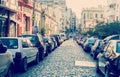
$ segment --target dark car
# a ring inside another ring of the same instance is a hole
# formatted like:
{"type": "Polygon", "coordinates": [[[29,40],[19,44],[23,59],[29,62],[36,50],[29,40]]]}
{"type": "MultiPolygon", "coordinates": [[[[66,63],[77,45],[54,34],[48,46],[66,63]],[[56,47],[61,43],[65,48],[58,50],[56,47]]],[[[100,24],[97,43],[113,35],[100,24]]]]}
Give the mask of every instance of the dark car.
{"type": "Polygon", "coordinates": [[[47,45],[47,49],[49,53],[52,51],[52,44],[48,41],[50,41],[49,37],[44,37],[43,39],[44,43],[48,44],[47,45]]]}
{"type": "Polygon", "coordinates": [[[60,36],[58,35],[52,35],[52,37],[54,37],[57,42],[57,46],[60,46],[61,42],[60,36]]]}
{"type": "Polygon", "coordinates": [[[57,48],[57,40],[56,42],[55,37],[51,37],[51,39],[54,43],[54,49],[57,48]]]}
{"type": "Polygon", "coordinates": [[[103,73],[105,76],[106,77],[119,77],[120,75],[119,70],[120,72],[120,40],[110,40],[107,44],[104,49],[104,52],[103,53],[99,53],[97,57],[98,58],[96,66],[97,65],[96,69],[97,67],[96,71],[99,72],[103,73]]]}
{"type": "Polygon", "coordinates": [[[92,51],[91,50],[92,45],[94,44],[96,39],[94,38],[87,38],[87,40],[85,41],[83,49],[88,52],[92,51]]]}
{"type": "Polygon", "coordinates": [[[95,60],[97,56],[101,51],[100,49],[101,45],[100,42],[101,44],[101,40],[99,39],[97,39],[91,49],[90,55],[91,54],[95,60]]]}
{"type": "Polygon", "coordinates": [[[26,34],[19,36],[25,38],[29,38],[34,46],[38,48],[39,52],[39,56],[40,60],[42,60],[46,54],[47,55],[48,55],[48,51],[46,50],[47,46],[43,41],[43,38],[41,34],[37,33],[38,34],[26,34]]]}
{"type": "Polygon", "coordinates": [[[120,35],[118,34],[116,35],[111,35],[104,38],[101,43],[101,48],[102,52],[107,43],[111,40],[116,40],[120,39],[120,35]]]}

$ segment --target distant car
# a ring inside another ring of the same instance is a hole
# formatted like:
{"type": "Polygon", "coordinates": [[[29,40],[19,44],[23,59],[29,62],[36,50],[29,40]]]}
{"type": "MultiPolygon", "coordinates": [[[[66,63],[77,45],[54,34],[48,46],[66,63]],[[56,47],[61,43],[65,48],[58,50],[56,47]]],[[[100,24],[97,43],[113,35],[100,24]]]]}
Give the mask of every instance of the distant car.
{"type": "Polygon", "coordinates": [[[92,45],[94,44],[96,39],[94,38],[87,38],[87,39],[84,44],[83,49],[88,52],[92,51],[91,50],[92,45]]]}
{"type": "Polygon", "coordinates": [[[93,57],[95,60],[97,57],[97,55],[102,51],[100,50],[101,44],[100,46],[101,40],[99,39],[97,39],[91,49],[91,52],[90,53],[93,57]]]}
{"type": "Polygon", "coordinates": [[[51,36],[54,37],[57,43],[57,46],[60,46],[61,42],[60,36],[56,34],[51,36]]]}
{"type": "Polygon", "coordinates": [[[9,51],[11,51],[14,59],[15,68],[19,69],[19,71],[23,72],[27,71],[27,67],[28,63],[33,62],[37,64],[38,64],[39,60],[39,53],[37,48],[35,47],[33,47],[33,46],[29,39],[27,39],[19,37],[0,37],[0,39],[4,45],[6,45],[9,51]]]}
{"type": "Polygon", "coordinates": [[[80,42],[79,40],[79,46],[80,44],[83,49],[84,45],[85,41],[86,43],[87,37],[83,37],[85,38],[81,38],[80,42]]]}
{"type": "Polygon", "coordinates": [[[48,52],[51,52],[53,48],[53,44],[50,37],[44,37],[43,39],[44,43],[48,44],[47,45],[47,48],[48,52]]]}
{"type": "Polygon", "coordinates": [[[62,41],[62,42],[66,40],[67,38],[66,34],[64,33],[60,33],[60,37],[62,41]]]}
{"type": "Polygon", "coordinates": [[[6,49],[8,48],[4,46],[0,40],[0,77],[13,77],[14,68],[14,64],[12,54],[11,52],[6,49]]]}
{"type": "Polygon", "coordinates": [[[97,64],[97,69],[96,70],[97,72],[101,72],[107,77],[112,77],[110,76],[115,77],[119,77],[120,75],[119,70],[120,72],[120,68],[118,68],[120,65],[120,60],[116,60],[119,59],[120,59],[119,57],[120,55],[120,40],[110,40],[107,44],[104,49],[104,52],[103,53],[99,53],[97,57],[98,58],[97,62],[96,66],[97,64]]]}
{"type": "Polygon", "coordinates": [[[54,49],[57,48],[57,40],[56,42],[55,37],[51,37],[51,39],[54,43],[54,49]]]}

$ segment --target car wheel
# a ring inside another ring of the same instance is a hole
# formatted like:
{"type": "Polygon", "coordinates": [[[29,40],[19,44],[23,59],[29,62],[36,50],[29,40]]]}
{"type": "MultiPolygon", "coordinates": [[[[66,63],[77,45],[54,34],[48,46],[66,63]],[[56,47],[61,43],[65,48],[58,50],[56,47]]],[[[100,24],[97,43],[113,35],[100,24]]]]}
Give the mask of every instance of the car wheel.
{"type": "Polygon", "coordinates": [[[40,60],[43,60],[45,55],[44,54],[44,50],[43,50],[40,55],[39,58],[40,56],[40,60]]]}
{"type": "Polygon", "coordinates": [[[26,72],[27,70],[27,58],[25,58],[22,60],[21,71],[22,72],[26,72]]]}
{"type": "Polygon", "coordinates": [[[98,65],[98,61],[97,59],[96,66],[96,72],[99,73],[100,73],[99,64],[98,65]]]}
{"type": "Polygon", "coordinates": [[[36,63],[34,64],[38,64],[39,62],[39,53],[37,53],[36,58],[34,62],[36,63]]]}
{"type": "Polygon", "coordinates": [[[95,55],[93,55],[93,59],[96,60],[97,58],[97,56],[95,55]]]}
{"type": "Polygon", "coordinates": [[[13,77],[13,65],[11,65],[8,70],[7,75],[4,77],[13,77]]]}
{"type": "Polygon", "coordinates": [[[45,55],[46,56],[48,56],[48,52],[49,50],[47,48],[45,55]]]}
{"type": "Polygon", "coordinates": [[[105,72],[105,77],[109,77],[109,70],[107,68],[105,72]]]}

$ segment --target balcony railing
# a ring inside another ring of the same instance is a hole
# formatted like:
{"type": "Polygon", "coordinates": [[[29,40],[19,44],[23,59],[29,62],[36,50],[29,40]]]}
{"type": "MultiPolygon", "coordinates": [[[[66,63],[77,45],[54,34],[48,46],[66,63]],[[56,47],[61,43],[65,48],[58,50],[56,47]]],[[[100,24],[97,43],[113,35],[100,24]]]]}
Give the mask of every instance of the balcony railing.
{"type": "MultiPolygon", "coordinates": [[[[0,0],[0,7],[4,8],[8,10],[15,11],[17,10],[17,4],[13,4],[10,0],[6,1],[8,0],[0,0]]],[[[17,3],[17,2],[16,1],[16,3],[17,3]]]]}
{"type": "Polygon", "coordinates": [[[0,6],[5,7],[7,6],[7,1],[5,0],[0,0],[0,6]]]}
{"type": "Polygon", "coordinates": [[[26,5],[33,7],[33,0],[19,0],[17,1],[23,4],[26,5]]]}

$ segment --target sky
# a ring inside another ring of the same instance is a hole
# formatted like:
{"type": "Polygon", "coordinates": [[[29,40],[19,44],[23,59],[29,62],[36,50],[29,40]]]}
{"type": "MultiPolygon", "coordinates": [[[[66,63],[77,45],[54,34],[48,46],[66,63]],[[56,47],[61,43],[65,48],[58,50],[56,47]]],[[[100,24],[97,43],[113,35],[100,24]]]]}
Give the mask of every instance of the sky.
{"type": "Polygon", "coordinates": [[[66,0],[67,7],[72,8],[72,9],[76,14],[77,17],[80,18],[80,15],[83,8],[88,7],[95,7],[99,5],[106,5],[107,4],[107,0],[66,0]]]}

